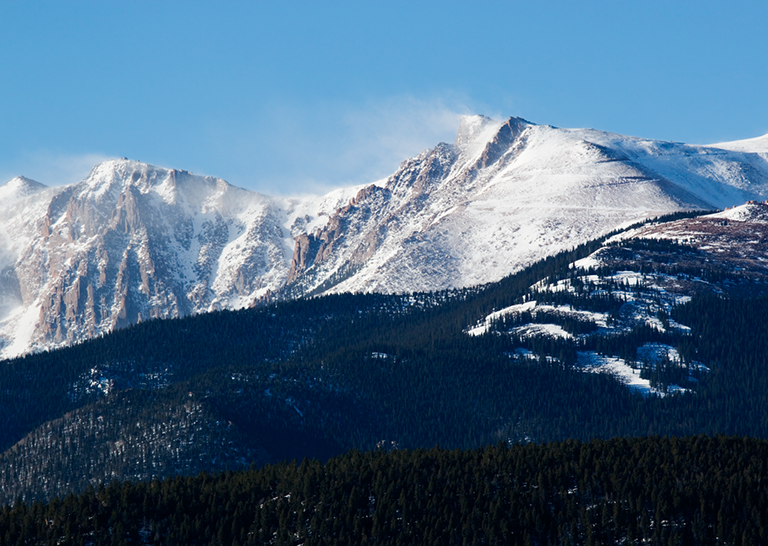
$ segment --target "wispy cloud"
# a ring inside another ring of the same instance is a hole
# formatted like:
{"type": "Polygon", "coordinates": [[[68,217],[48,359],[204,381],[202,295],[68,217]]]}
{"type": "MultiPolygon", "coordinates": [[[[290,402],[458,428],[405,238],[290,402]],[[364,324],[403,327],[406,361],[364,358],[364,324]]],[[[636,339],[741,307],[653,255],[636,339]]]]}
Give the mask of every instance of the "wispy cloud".
{"type": "Polygon", "coordinates": [[[488,112],[476,112],[463,97],[445,96],[430,98],[419,98],[411,96],[395,96],[356,104],[328,103],[301,105],[287,103],[271,104],[246,134],[239,135],[237,144],[231,145],[233,134],[226,135],[223,128],[214,132],[220,145],[218,152],[231,158],[230,182],[273,194],[318,193],[335,187],[372,182],[384,178],[393,173],[401,162],[441,142],[453,142],[461,115],[488,112]],[[227,151],[221,150],[225,142],[229,142],[227,151]]]}
{"type": "Polygon", "coordinates": [[[4,165],[3,172],[0,173],[0,183],[4,183],[14,177],[22,175],[47,185],[52,186],[68,185],[84,179],[95,165],[110,158],[105,155],[96,153],[74,154],[66,154],[43,151],[29,153],[15,159],[11,165],[4,165]]]}
{"type": "Polygon", "coordinates": [[[362,173],[377,177],[386,176],[403,160],[437,144],[442,141],[453,142],[460,117],[471,112],[469,108],[456,104],[451,104],[441,99],[431,100],[422,100],[411,97],[396,97],[377,103],[371,103],[345,113],[343,119],[347,134],[344,149],[338,159],[343,165],[353,166],[362,173]]]}

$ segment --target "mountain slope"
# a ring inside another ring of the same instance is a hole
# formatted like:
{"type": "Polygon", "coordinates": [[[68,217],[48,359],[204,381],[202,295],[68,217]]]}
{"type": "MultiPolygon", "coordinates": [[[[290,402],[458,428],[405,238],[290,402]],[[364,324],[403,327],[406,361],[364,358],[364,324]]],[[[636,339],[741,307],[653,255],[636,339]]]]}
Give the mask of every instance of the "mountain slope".
{"type": "MultiPolygon", "coordinates": [[[[672,319],[683,305],[698,297],[700,302],[712,297],[718,300],[745,298],[751,314],[762,324],[764,311],[761,303],[750,303],[757,297],[764,297],[768,288],[768,247],[765,242],[768,232],[768,204],[751,202],[744,205],[716,213],[664,222],[652,222],[611,237],[592,254],[574,262],[566,275],[555,275],[534,284],[519,303],[493,312],[467,330],[470,335],[494,334],[511,338],[516,347],[513,357],[524,361],[543,357],[564,360],[556,354],[560,343],[580,351],[569,356],[584,372],[609,374],[630,388],[645,394],[663,395],[695,390],[699,381],[709,370],[690,349],[690,341],[683,341],[690,333],[690,327],[702,318],[687,312],[684,325],[672,319]],[[635,342],[619,350],[609,341],[629,335],[635,342]]],[[[718,332],[709,334],[715,344],[734,343],[737,355],[744,349],[734,339],[750,335],[755,326],[744,327],[744,332],[721,339],[718,332]]],[[[722,318],[710,319],[706,322],[709,330],[722,318]]]]}
{"type": "Polygon", "coordinates": [[[402,164],[383,187],[370,186],[361,191],[349,205],[339,210],[322,230],[298,240],[288,281],[298,293],[361,291],[401,292],[467,286],[495,280],[548,254],[574,246],[612,230],[646,218],[680,210],[706,210],[739,204],[768,194],[768,162],[758,155],[625,137],[592,130],[571,130],[535,125],[515,117],[503,123],[477,116],[464,118],[454,145],[441,144],[402,164]]]}
{"type": "Polygon", "coordinates": [[[163,169],[127,160],[115,160],[98,165],[83,182],[67,187],[46,190],[17,178],[0,189],[13,197],[4,199],[3,225],[5,229],[2,326],[0,334],[8,342],[2,354],[13,355],[32,349],[71,344],[146,319],[175,317],[223,308],[238,308],[254,304],[282,285],[287,274],[292,244],[290,228],[292,208],[336,206],[334,200],[278,200],[229,185],[223,180],[193,175],[184,171],[163,169]]]}

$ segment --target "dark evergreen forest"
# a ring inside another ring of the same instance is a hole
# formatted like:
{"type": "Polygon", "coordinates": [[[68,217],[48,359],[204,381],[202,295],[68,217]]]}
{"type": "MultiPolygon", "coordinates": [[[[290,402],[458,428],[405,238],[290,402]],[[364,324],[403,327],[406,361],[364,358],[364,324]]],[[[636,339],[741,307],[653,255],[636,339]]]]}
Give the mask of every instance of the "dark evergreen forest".
{"type": "Polygon", "coordinates": [[[19,504],[0,510],[0,540],[4,544],[209,544],[342,545],[587,544],[753,545],[768,542],[768,444],[765,440],[696,436],[685,438],[647,438],[557,442],[541,445],[489,447],[466,451],[440,449],[360,452],[353,451],[323,463],[316,460],[278,464],[256,470],[131,483],[112,483],[45,504],[19,504]]]}

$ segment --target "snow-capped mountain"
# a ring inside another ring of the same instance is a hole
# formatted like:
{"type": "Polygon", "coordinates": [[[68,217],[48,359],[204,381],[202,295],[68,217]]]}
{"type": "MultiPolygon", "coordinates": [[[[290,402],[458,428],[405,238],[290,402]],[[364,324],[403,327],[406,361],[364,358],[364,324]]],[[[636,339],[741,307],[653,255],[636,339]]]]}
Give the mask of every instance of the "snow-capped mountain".
{"type": "Polygon", "coordinates": [[[122,159],[101,163],[79,184],[51,188],[21,177],[0,186],[0,337],[4,340],[3,357],[73,343],[138,321],[256,305],[269,299],[348,291],[406,292],[467,286],[496,280],[543,257],[634,222],[676,210],[724,208],[768,195],[768,142],[765,138],[713,146],[694,146],[627,137],[594,130],[575,130],[535,125],[516,117],[503,122],[471,115],[462,119],[454,145],[443,143],[406,161],[385,182],[337,190],[323,197],[273,198],[232,186],[225,181],[122,159]]]}
{"type": "MultiPolygon", "coordinates": [[[[102,162],[81,183],[61,188],[50,188],[20,177],[0,187],[3,240],[0,285],[4,355],[16,355],[31,349],[67,345],[146,319],[175,317],[224,308],[238,308],[254,304],[282,286],[289,268],[293,244],[290,227],[308,206],[316,217],[331,211],[348,198],[344,190],[323,198],[279,200],[231,186],[223,180],[159,168],[124,159],[102,162]]],[[[302,215],[297,225],[307,223],[302,215]]]]}
{"type": "Polygon", "coordinates": [[[298,293],[431,290],[494,281],[547,255],[576,245],[617,228],[650,217],[685,209],[717,209],[764,197],[768,191],[768,155],[626,137],[594,130],[572,130],[532,124],[517,117],[501,123],[481,116],[464,117],[454,144],[442,144],[404,162],[383,186],[366,186],[347,206],[339,210],[321,230],[298,238],[288,282],[299,287],[298,293]]]}

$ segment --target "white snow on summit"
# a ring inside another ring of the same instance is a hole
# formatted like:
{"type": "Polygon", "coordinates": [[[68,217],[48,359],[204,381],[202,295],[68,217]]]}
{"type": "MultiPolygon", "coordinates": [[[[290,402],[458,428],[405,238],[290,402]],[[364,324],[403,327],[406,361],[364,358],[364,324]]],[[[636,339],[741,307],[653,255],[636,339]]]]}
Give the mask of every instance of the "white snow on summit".
{"type": "Polygon", "coordinates": [[[748,153],[764,154],[768,154],[768,134],[762,136],[749,139],[713,144],[708,146],[715,148],[732,151],[748,153]]]}
{"type": "MultiPolygon", "coordinates": [[[[2,355],[11,356],[36,349],[66,345],[140,320],[181,316],[225,308],[235,309],[255,304],[284,285],[294,246],[289,224],[295,219],[285,201],[232,186],[221,179],[193,175],[185,171],[160,168],[125,159],[108,161],[96,166],[83,182],[51,189],[19,177],[0,188],[0,257],[6,273],[0,279],[0,338],[7,340],[2,355]]],[[[337,199],[295,199],[289,204],[311,222],[333,212],[337,199]]]]}

